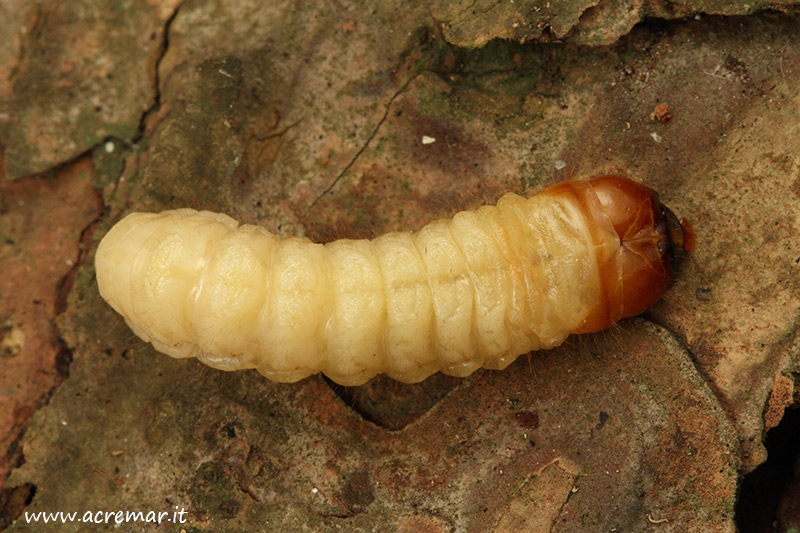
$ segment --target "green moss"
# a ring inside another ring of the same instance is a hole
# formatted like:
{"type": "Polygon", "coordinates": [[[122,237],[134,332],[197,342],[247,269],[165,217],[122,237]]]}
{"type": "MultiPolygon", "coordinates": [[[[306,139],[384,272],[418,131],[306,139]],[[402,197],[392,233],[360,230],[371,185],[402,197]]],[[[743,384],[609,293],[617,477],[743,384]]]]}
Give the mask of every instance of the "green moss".
{"type": "Polygon", "coordinates": [[[510,129],[530,129],[530,118],[541,118],[543,111],[542,106],[530,108],[531,95],[547,92],[549,85],[542,84],[543,76],[548,75],[545,52],[546,48],[535,46],[526,46],[504,41],[493,42],[482,48],[472,50],[455,47],[438,39],[430,39],[424,46],[415,68],[420,72],[428,72],[430,76],[438,76],[448,86],[444,90],[441,83],[434,83],[419,90],[419,109],[422,113],[456,122],[466,122],[483,119],[487,121],[508,120],[510,129]]]}
{"type": "Polygon", "coordinates": [[[230,495],[236,493],[235,488],[228,479],[225,466],[217,462],[210,461],[202,464],[196,471],[196,478],[198,482],[192,495],[192,501],[195,513],[208,513],[226,519],[234,518],[239,512],[241,508],[241,501],[230,495]]]}
{"type": "Polygon", "coordinates": [[[99,189],[112,184],[117,183],[125,167],[125,160],[130,151],[126,144],[118,138],[110,137],[98,143],[93,149],[92,154],[93,166],[95,170],[94,181],[94,186],[99,189]]]}

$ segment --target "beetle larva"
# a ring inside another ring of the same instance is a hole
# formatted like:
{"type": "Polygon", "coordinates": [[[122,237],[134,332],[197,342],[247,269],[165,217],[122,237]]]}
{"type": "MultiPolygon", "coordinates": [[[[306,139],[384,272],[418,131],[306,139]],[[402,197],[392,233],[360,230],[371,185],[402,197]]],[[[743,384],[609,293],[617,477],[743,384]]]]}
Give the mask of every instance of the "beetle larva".
{"type": "Polygon", "coordinates": [[[467,376],[480,367],[502,370],[523,353],[559,345],[569,334],[598,331],[620,319],[642,313],[667,290],[676,255],[684,249],[684,228],[651,189],[624,178],[607,176],[585,182],[565,181],[526,199],[514,194],[504,195],[496,205],[459,213],[451,220],[436,220],[415,233],[390,233],[373,240],[339,240],[322,245],[303,238],[280,239],[261,227],[239,224],[227,215],[189,209],[129,215],[113,227],[98,246],[95,263],[100,294],[123,317],[134,332],[162,352],[174,357],[197,357],[207,365],[224,370],[255,368],[271,380],[293,382],[321,371],[340,385],[359,385],[381,372],[402,382],[419,382],[438,370],[456,376],[467,376]]]}

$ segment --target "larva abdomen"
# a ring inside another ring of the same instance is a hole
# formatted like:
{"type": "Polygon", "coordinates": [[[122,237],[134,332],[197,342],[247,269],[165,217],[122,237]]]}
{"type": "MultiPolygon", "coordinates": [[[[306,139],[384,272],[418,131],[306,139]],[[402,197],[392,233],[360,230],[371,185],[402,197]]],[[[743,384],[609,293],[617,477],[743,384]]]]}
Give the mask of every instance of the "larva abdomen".
{"type": "Polygon", "coordinates": [[[664,212],[651,190],[622,178],[599,178],[589,182],[564,182],[527,199],[509,193],[496,204],[430,223],[417,233],[391,233],[373,240],[341,240],[321,245],[299,238],[279,239],[260,227],[239,224],[225,215],[184,209],[157,214],[133,213],[114,226],[99,246],[95,262],[100,293],[123,316],[136,334],[172,357],[196,356],[207,365],[226,370],[255,368],[274,381],[295,381],[320,371],[344,386],[361,384],[380,372],[404,382],[416,382],[439,370],[462,377],[481,367],[502,369],[523,352],[559,345],[569,333],[597,330],[652,303],[668,285],[671,247],[680,229],[664,212]],[[639,198],[623,206],[629,215],[607,212],[609,199],[624,190],[626,199],[633,191],[639,198]],[[653,295],[625,295],[625,285],[653,287],[653,295]],[[651,277],[626,282],[626,269],[651,277]],[[646,227],[624,236],[643,222],[646,227]],[[639,213],[653,212],[644,222],[639,213]]]}

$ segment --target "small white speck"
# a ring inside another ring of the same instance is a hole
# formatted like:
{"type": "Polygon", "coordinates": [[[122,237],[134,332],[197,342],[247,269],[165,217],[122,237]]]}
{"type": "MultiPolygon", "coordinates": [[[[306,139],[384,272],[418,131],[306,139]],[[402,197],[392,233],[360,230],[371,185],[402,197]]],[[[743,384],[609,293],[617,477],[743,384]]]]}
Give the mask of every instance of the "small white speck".
{"type": "Polygon", "coordinates": [[[561,170],[565,168],[566,166],[566,162],[562,160],[558,160],[556,161],[555,162],[555,167],[557,170],[561,170]]]}
{"type": "Polygon", "coordinates": [[[437,141],[436,140],[435,138],[430,136],[424,135],[421,140],[422,144],[424,145],[428,145],[433,143],[437,141]]]}
{"type": "Polygon", "coordinates": [[[61,421],[62,426],[67,426],[67,422],[64,420],[61,421]]]}
{"type": "Polygon", "coordinates": [[[111,141],[109,141],[105,143],[104,148],[107,153],[112,153],[115,149],[115,144],[111,141]]]}
{"type": "Polygon", "coordinates": [[[311,489],[311,493],[313,494],[317,494],[319,492],[317,488],[315,487],[311,489]]]}
{"type": "Polygon", "coordinates": [[[650,135],[653,139],[654,141],[658,143],[661,142],[662,138],[659,134],[655,132],[651,132],[650,135]]]}
{"type": "Polygon", "coordinates": [[[231,74],[222,69],[218,69],[218,72],[224,76],[229,77],[229,78],[233,77],[231,74]]]}

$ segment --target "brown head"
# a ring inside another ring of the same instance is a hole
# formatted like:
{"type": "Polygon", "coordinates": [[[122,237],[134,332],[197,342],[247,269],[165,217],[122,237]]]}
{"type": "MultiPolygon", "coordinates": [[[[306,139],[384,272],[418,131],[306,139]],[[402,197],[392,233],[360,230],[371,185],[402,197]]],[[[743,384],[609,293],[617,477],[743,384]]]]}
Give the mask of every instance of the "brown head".
{"type": "Polygon", "coordinates": [[[602,255],[598,247],[598,260],[605,299],[604,306],[595,310],[584,325],[574,333],[584,333],[607,328],[621,318],[638,315],[654,304],[668,289],[679,261],[693,245],[693,234],[689,225],[679,220],[668,208],[659,202],[657,193],[649,188],[626,178],[615,176],[601,176],[585,182],[563,182],[547,189],[574,195],[595,231],[595,245],[607,239],[609,234],[615,234],[619,240],[619,253],[611,258],[602,255]]]}

